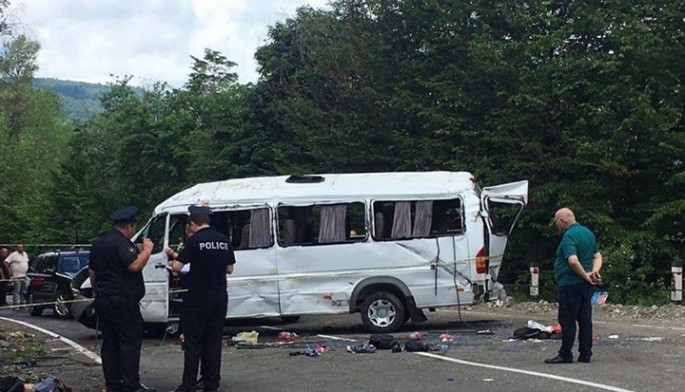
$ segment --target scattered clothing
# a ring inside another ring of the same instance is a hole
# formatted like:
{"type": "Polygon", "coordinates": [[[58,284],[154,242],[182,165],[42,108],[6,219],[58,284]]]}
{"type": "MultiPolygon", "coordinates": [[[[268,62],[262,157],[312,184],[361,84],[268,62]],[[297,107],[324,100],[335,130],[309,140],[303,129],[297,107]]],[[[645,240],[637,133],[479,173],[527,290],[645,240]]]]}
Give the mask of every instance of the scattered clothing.
{"type": "Polygon", "coordinates": [[[372,344],[356,344],[354,345],[348,345],[346,348],[347,351],[353,353],[375,353],[376,351],[376,347],[372,344]]]}

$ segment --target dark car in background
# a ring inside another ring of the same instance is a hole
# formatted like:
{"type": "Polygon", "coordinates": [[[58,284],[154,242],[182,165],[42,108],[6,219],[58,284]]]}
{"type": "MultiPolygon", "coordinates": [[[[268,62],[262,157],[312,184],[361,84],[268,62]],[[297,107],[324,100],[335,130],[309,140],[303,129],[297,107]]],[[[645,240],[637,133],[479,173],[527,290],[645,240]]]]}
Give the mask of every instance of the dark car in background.
{"type": "Polygon", "coordinates": [[[44,309],[52,309],[58,318],[70,318],[70,303],[66,302],[75,299],[71,287],[72,280],[77,273],[88,266],[89,251],[77,250],[57,251],[43,253],[37,256],[31,263],[28,275],[31,280],[27,292],[28,309],[32,316],[40,316],[44,309]]]}

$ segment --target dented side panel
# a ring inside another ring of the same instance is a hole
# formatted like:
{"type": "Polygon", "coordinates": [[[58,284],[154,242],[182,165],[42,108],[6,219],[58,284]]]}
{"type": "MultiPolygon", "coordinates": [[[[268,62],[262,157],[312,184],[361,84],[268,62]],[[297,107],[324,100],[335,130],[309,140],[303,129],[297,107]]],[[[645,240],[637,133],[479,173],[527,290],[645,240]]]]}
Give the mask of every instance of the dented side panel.
{"type": "Polygon", "coordinates": [[[279,283],[278,270],[276,262],[276,248],[241,250],[235,252],[237,262],[233,274],[227,276],[229,298],[228,317],[267,317],[280,315],[279,302],[279,283]]]}
{"type": "Polygon", "coordinates": [[[399,279],[408,287],[418,307],[442,306],[457,304],[456,291],[460,291],[460,303],[472,302],[471,287],[464,278],[469,275],[469,264],[464,255],[468,255],[468,241],[466,236],[384,242],[374,242],[304,247],[298,246],[279,249],[279,264],[281,299],[281,311],[285,314],[347,313],[351,294],[359,282],[368,277],[389,276],[399,279]],[[457,270],[456,289],[454,274],[455,265],[457,270]],[[454,263],[456,256],[461,259],[454,263]]]}

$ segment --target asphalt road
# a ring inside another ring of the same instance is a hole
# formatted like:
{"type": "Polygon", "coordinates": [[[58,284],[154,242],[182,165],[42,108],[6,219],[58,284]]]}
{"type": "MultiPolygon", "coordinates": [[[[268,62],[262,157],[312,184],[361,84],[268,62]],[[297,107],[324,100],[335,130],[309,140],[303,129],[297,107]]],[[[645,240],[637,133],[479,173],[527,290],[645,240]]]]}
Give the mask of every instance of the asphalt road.
{"type": "MultiPolygon", "coordinates": [[[[507,341],[514,329],[526,325],[526,320],[533,319],[547,325],[554,323],[555,314],[532,315],[509,313],[505,310],[487,311],[462,311],[462,322],[454,309],[427,313],[429,322],[419,325],[409,325],[393,335],[403,342],[411,331],[420,331],[428,343],[441,343],[437,337],[444,332],[456,338],[447,351],[424,354],[402,352],[378,351],[373,354],[354,354],[346,351],[346,345],[367,342],[370,334],[363,330],[359,315],[339,316],[305,316],[297,324],[284,324],[277,320],[245,321],[231,323],[224,328],[226,336],[235,336],[238,332],[255,330],[259,332],[260,348],[247,348],[231,345],[223,349],[222,391],[425,391],[444,391],[467,390],[471,392],[496,391],[683,391],[685,383],[685,326],[660,321],[597,319],[595,323],[595,355],[591,364],[545,365],[543,359],[555,356],[560,344],[559,340],[537,341],[507,341]],[[316,344],[328,346],[331,350],[317,357],[288,355],[316,344]],[[278,332],[284,330],[295,332],[300,336],[292,345],[270,346],[278,343],[278,332]],[[493,335],[477,334],[478,330],[491,330],[493,335]]],[[[161,391],[173,390],[180,382],[182,367],[182,350],[174,337],[150,336],[145,339],[141,367],[142,382],[161,391]]],[[[95,344],[94,332],[71,320],[59,320],[46,311],[43,317],[31,317],[25,312],[0,310],[0,317],[9,317],[34,324],[69,338],[92,350],[95,344]]],[[[98,366],[84,366],[85,375],[96,383],[103,380],[98,366]]],[[[96,389],[80,389],[75,385],[75,391],[96,389]]]]}

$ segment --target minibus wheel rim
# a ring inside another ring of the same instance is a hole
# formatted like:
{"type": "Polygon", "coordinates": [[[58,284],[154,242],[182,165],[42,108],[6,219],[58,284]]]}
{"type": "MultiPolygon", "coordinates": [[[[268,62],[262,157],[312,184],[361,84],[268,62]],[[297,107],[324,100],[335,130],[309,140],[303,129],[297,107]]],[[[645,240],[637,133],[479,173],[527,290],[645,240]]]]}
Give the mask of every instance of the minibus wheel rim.
{"type": "Polygon", "coordinates": [[[372,324],[379,327],[386,327],[392,324],[397,316],[397,312],[394,306],[390,301],[383,299],[378,299],[369,306],[368,311],[368,317],[372,324]]]}

